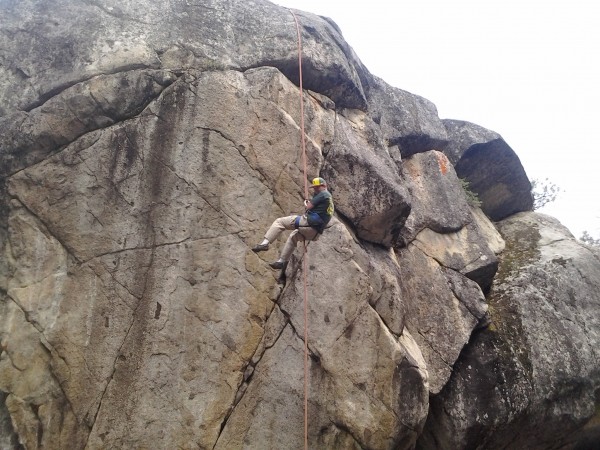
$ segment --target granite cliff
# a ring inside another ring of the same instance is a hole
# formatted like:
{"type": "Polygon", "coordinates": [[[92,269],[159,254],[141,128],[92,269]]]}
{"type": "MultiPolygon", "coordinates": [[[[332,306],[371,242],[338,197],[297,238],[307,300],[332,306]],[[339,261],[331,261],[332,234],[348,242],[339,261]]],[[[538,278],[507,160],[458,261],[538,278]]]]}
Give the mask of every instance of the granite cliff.
{"type": "MultiPolygon", "coordinates": [[[[265,0],[181,0],[118,2],[111,0],[0,0],[0,444],[1,448],[60,449],[144,448],[270,449],[303,448],[303,274],[299,249],[282,279],[267,266],[277,250],[257,255],[250,251],[275,217],[300,211],[303,195],[296,29],[292,13],[265,0]]],[[[375,78],[349,47],[333,20],[296,10],[301,25],[308,175],[327,178],[337,204],[333,226],[308,246],[309,330],[309,447],[333,449],[533,449],[592,448],[600,442],[600,251],[579,243],[556,219],[533,212],[529,180],[515,152],[497,133],[464,121],[439,119],[434,103],[375,78]],[[462,180],[481,202],[474,202],[462,180]]]]}

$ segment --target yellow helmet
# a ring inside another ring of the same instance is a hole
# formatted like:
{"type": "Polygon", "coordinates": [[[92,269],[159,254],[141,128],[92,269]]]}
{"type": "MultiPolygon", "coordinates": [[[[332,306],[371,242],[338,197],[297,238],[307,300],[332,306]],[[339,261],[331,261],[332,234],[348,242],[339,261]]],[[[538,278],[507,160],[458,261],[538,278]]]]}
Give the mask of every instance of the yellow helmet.
{"type": "Polygon", "coordinates": [[[317,177],[318,178],[314,178],[311,183],[311,187],[326,186],[327,184],[325,180],[323,178],[317,177]]]}

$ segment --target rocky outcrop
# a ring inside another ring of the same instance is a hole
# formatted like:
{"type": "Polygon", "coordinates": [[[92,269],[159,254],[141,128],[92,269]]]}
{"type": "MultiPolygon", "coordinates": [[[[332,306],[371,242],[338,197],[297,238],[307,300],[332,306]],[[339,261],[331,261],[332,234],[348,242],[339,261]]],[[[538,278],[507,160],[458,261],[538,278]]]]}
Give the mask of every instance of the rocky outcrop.
{"type": "Polygon", "coordinates": [[[402,157],[408,157],[414,154],[434,149],[443,150],[449,143],[446,129],[439,118],[435,105],[427,99],[388,85],[383,80],[373,77],[367,81],[366,91],[369,102],[369,112],[379,126],[388,146],[392,147],[397,146],[402,157]]]}
{"type": "MultiPolygon", "coordinates": [[[[84,136],[56,155],[13,176],[8,185],[14,199],[9,221],[10,243],[16,267],[7,292],[43,336],[44,344],[60,363],[48,373],[56,377],[92,447],[149,444],[159,436],[145,431],[147,424],[163,419],[166,407],[174,421],[186,420],[186,410],[200,404],[206,414],[191,414],[190,429],[198,429],[204,446],[214,445],[225,414],[234,399],[245,368],[261,338],[263,325],[274,306],[270,298],[275,281],[256,257],[249,258],[244,238],[254,241],[270,216],[297,203],[300,191],[298,161],[277,161],[274,154],[289,158],[288,152],[272,152],[271,145],[292,149],[298,148],[297,124],[267,94],[282,96],[284,89],[296,99],[297,91],[276,69],[259,69],[247,72],[208,72],[177,81],[138,118],[84,136]],[[254,139],[266,113],[283,125],[254,139]],[[225,102],[230,106],[225,111],[217,106],[225,102]],[[222,373],[231,373],[232,379],[223,379],[222,373]],[[131,414],[145,409],[146,415],[131,414]],[[181,402],[192,402],[181,410],[181,402]],[[246,119],[253,115],[254,125],[246,119]]],[[[317,164],[320,156],[317,148],[309,151],[311,163],[317,164]]],[[[182,443],[194,441],[196,432],[178,437],[182,443]]],[[[179,428],[166,427],[170,433],[179,433],[179,428]]]]}
{"type": "Polygon", "coordinates": [[[600,280],[599,251],[576,242],[569,231],[552,218],[536,213],[521,213],[500,223],[499,228],[508,246],[502,256],[499,271],[489,296],[491,326],[476,333],[456,365],[453,375],[441,394],[433,399],[424,433],[419,441],[419,448],[428,449],[451,448],[547,448],[593,448],[592,442],[599,443],[600,431],[597,424],[600,386],[599,350],[598,284],[600,280]]]}
{"type": "Polygon", "coordinates": [[[327,154],[327,161],[323,169],[323,177],[336,180],[335,188],[337,211],[356,225],[357,233],[360,238],[389,247],[395,244],[406,219],[410,212],[410,198],[394,162],[381,142],[375,138],[377,134],[375,125],[366,114],[356,111],[345,112],[348,117],[340,116],[336,118],[335,141],[327,154]]]}
{"type": "Polygon", "coordinates": [[[411,242],[423,252],[444,266],[460,272],[477,282],[484,289],[489,288],[497,269],[497,255],[503,248],[503,240],[480,209],[469,205],[464,191],[451,164],[443,153],[435,151],[417,154],[406,160],[402,166],[403,174],[412,195],[412,213],[409,217],[402,232],[404,242],[411,242]]]}
{"type": "Polygon", "coordinates": [[[532,428],[545,422],[566,433],[552,435],[557,442],[574,444],[576,435],[595,440],[593,394],[598,391],[597,342],[598,254],[580,246],[548,219],[533,215],[510,216],[499,225],[502,237],[490,220],[528,209],[526,176],[515,154],[495,133],[468,124],[458,130],[439,118],[432,102],[388,86],[368,73],[331,20],[297,10],[303,42],[304,93],[298,90],[296,28],[291,12],[266,1],[137,2],[135,6],[111,1],[30,0],[0,3],[0,445],[9,448],[155,448],[274,449],[303,447],[305,320],[308,316],[307,363],[308,439],[310,448],[455,448],[499,445],[509,433],[518,434],[514,442],[535,448],[546,442],[532,428]],[[325,176],[336,202],[336,216],[323,235],[295,253],[281,279],[268,266],[282,242],[257,255],[251,251],[275,217],[301,211],[306,179],[325,176]],[[299,99],[304,97],[307,170],[304,174],[299,99]],[[473,164],[490,165],[485,182],[477,179],[473,164]],[[459,178],[467,178],[483,204],[474,202],[459,178]],[[532,244],[522,237],[533,228],[545,237],[532,244]],[[519,189],[500,196],[507,185],[519,189]]]}
{"type": "MultiPolygon", "coordinates": [[[[111,74],[137,69],[164,69],[178,71],[190,69],[211,70],[233,69],[242,70],[262,66],[275,66],[294,81],[298,79],[297,35],[294,19],[290,11],[265,0],[251,2],[206,0],[196,4],[176,1],[123,3],[107,0],[76,2],[69,0],[46,0],[41,2],[31,1],[3,4],[0,20],[0,46],[3,50],[0,89],[0,116],[15,110],[31,110],[68,87],[102,74],[111,74]],[[20,49],[36,49],[32,52],[24,52],[20,49]]],[[[327,19],[308,13],[296,11],[302,25],[303,52],[307,61],[303,66],[305,87],[325,94],[342,107],[366,109],[366,100],[360,80],[367,72],[334,24],[327,19]]]]}
{"type": "MultiPolygon", "coordinates": [[[[420,351],[411,335],[402,325],[386,325],[386,321],[395,318],[394,310],[378,312],[377,304],[385,297],[388,304],[399,303],[399,291],[389,293],[390,286],[385,280],[394,280],[388,273],[384,264],[374,264],[370,261],[389,261],[389,251],[373,248],[363,249],[340,222],[328,232],[327,237],[310,244],[311,299],[308,311],[310,330],[310,361],[309,432],[313,446],[332,449],[337,445],[347,448],[409,448],[413,446],[427,413],[427,382],[426,367],[420,351]],[[345,267],[345,273],[340,277],[339,267],[345,267]]],[[[227,421],[216,448],[259,448],[267,445],[272,448],[284,448],[287,442],[302,442],[303,437],[301,404],[303,388],[302,342],[298,334],[304,328],[303,277],[299,270],[293,276],[277,302],[282,313],[273,314],[269,319],[280,338],[265,345],[273,347],[253,358],[258,361],[253,370],[252,379],[244,389],[243,397],[227,421]]]]}
{"type": "Polygon", "coordinates": [[[404,160],[401,166],[402,173],[411,194],[412,212],[402,231],[402,236],[406,242],[412,241],[419,233],[425,229],[440,233],[449,233],[458,231],[471,222],[471,212],[464,192],[459,183],[454,169],[444,154],[435,150],[418,154],[404,160]]]}
{"type": "Polygon", "coordinates": [[[530,183],[517,155],[497,133],[485,129],[477,125],[461,121],[443,120],[448,133],[450,143],[444,151],[455,167],[457,175],[467,181],[471,190],[477,194],[482,203],[482,209],[488,217],[495,221],[501,220],[513,214],[524,211],[529,211],[533,209],[533,200],[530,183]]]}
{"type": "Polygon", "coordinates": [[[106,127],[138,115],[162,90],[177,78],[170,71],[150,70],[134,70],[111,75],[102,75],[76,85],[63,91],[49,100],[42,106],[27,112],[21,111],[0,119],[0,146],[3,150],[0,176],[9,175],[40,161],[63,146],[92,131],[106,127]]]}
{"type": "MultiPolygon", "coordinates": [[[[79,425],[59,432],[90,447],[148,445],[161,439],[184,444],[199,439],[203,446],[234,445],[237,435],[254,436],[253,427],[263,431],[271,419],[238,402],[255,397],[254,390],[278,381],[281,361],[289,357],[288,346],[303,347],[297,332],[302,315],[295,312],[299,287],[280,297],[281,311],[273,315],[276,284],[263,262],[247,251],[275,215],[291,210],[301,200],[299,139],[296,110],[287,107],[297,98],[298,90],[275,69],[190,73],[171,85],[135,119],[86,134],[59,153],[12,176],[8,184],[12,200],[8,226],[12,275],[7,287],[11,308],[20,311],[34,333],[29,339],[50,354],[34,372],[47,380],[40,389],[49,390],[79,425]],[[284,325],[289,332],[278,331],[275,342],[258,354],[267,329],[284,325]],[[175,424],[148,431],[149,424],[164,420],[166,410],[173,423],[186,423],[186,434],[175,424]],[[263,121],[281,124],[273,129],[264,129],[263,121]],[[289,325],[277,323],[277,318],[288,317],[289,325]]],[[[426,373],[418,347],[394,313],[402,308],[384,283],[395,279],[383,271],[394,261],[373,265],[348,232],[338,243],[330,229],[323,252],[312,257],[330,261],[322,285],[324,292],[312,292],[324,303],[316,305],[314,325],[330,331],[310,345],[319,362],[313,372],[325,377],[322,388],[311,388],[322,423],[316,422],[314,433],[327,443],[342,431],[363,446],[390,447],[404,440],[414,443],[427,414],[426,373]],[[371,431],[373,409],[363,417],[339,406],[337,398],[348,395],[347,405],[378,397],[384,392],[391,397],[379,400],[381,430],[371,431]],[[357,271],[340,280],[347,293],[326,283],[346,264],[355,265],[357,271]],[[353,376],[346,371],[366,355],[379,355],[353,376]],[[347,260],[348,253],[340,253],[340,261],[327,256],[343,248],[360,255],[360,265],[347,260]],[[406,402],[400,403],[407,380],[415,384],[406,402]],[[391,376],[398,393],[387,392],[391,376]],[[321,437],[321,427],[337,425],[321,437]],[[389,296],[386,306],[379,306],[382,296],[389,296]],[[346,351],[354,344],[356,355],[346,351]]],[[[320,148],[332,137],[335,114],[307,95],[307,111],[314,119],[307,129],[318,124],[308,143],[309,173],[318,174],[323,158],[320,148]]],[[[13,413],[22,442],[54,440],[54,430],[27,426],[39,420],[13,413]]],[[[3,381],[20,384],[9,360],[32,357],[33,350],[8,347],[3,381]]],[[[299,391],[294,383],[272,399],[282,403],[299,391]]],[[[23,387],[3,385],[11,402],[23,387]]],[[[290,435],[278,433],[273,446],[283,446],[290,435]]],[[[53,409],[44,398],[37,400],[51,413],[53,409]]],[[[373,179],[379,176],[377,170],[369,170],[373,179]]]]}

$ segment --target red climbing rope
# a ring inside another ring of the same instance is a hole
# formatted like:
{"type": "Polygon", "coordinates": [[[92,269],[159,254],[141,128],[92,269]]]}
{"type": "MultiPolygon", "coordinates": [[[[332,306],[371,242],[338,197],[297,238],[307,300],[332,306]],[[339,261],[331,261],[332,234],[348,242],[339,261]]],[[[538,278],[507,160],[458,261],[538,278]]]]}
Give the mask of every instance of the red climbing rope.
{"type": "MultiPolygon", "coordinates": [[[[306,241],[304,240],[303,274],[304,284],[304,449],[308,450],[308,308],[307,279],[308,255],[306,241]]],[[[301,33],[298,19],[294,12],[290,9],[295,21],[297,31],[298,45],[299,85],[300,97],[300,125],[303,163],[304,185],[304,198],[308,200],[308,189],[307,166],[306,150],[304,126],[304,112],[303,91],[302,68],[302,52],[301,33]]]]}
{"type": "Polygon", "coordinates": [[[301,139],[303,162],[304,184],[304,191],[305,199],[308,199],[308,188],[307,167],[306,148],[304,128],[304,112],[303,89],[302,64],[302,47],[300,27],[297,17],[294,12],[290,10],[295,20],[297,30],[298,46],[299,83],[300,97],[300,117],[301,139]]]}

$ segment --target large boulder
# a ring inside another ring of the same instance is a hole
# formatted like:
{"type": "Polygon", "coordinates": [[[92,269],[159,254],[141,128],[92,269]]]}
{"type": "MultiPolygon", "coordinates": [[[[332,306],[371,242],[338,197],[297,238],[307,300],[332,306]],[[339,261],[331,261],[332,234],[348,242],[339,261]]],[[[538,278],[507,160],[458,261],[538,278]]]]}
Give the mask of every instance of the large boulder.
{"type": "Polygon", "coordinates": [[[393,87],[376,77],[371,77],[366,85],[366,91],[368,100],[369,112],[375,122],[379,125],[388,146],[397,146],[402,157],[407,157],[417,153],[435,149],[443,150],[448,143],[447,131],[438,116],[437,109],[432,102],[424,98],[406,91],[393,87]]]}
{"type": "MultiPolygon", "coordinates": [[[[8,227],[9,277],[6,287],[12,313],[4,317],[3,334],[20,345],[6,344],[0,360],[0,390],[7,393],[6,404],[21,443],[57,440],[94,448],[199,442],[205,447],[239,445],[245,439],[277,449],[292,441],[301,443],[296,421],[293,432],[265,427],[279,409],[260,409],[268,396],[263,387],[283,382],[272,399],[293,417],[302,417],[298,373],[302,358],[286,349],[301,348],[301,271],[290,275],[293,280],[281,296],[264,262],[249,251],[274,216],[286,213],[301,203],[302,195],[296,87],[273,67],[245,71],[188,72],[162,91],[137,117],[76,137],[65,149],[8,177],[10,196],[8,227]],[[48,419],[64,417],[62,424],[48,419]],[[271,301],[279,296],[279,307],[271,301]]],[[[405,307],[398,281],[399,269],[392,251],[375,246],[365,251],[340,220],[311,246],[311,290],[312,362],[311,403],[317,417],[311,426],[311,440],[328,445],[353,442],[365,448],[412,448],[426,419],[428,399],[427,368],[418,345],[404,325],[405,307]],[[358,415],[356,405],[366,408],[358,415]],[[338,277],[343,266],[346,277],[338,277]]],[[[322,149],[334,139],[335,114],[323,96],[305,94],[308,123],[307,157],[309,173],[318,175],[324,158],[322,149]]],[[[399,186],[398,175],[389,170],[389,176],[399,186]]],[[[381,180],[378,166],[370,174],[381,180]]]]}
{"type": "Polygon", "coordinates": [[[484,290],[488,289],[497,270],[497,255],[503,248],[502,238],[498,234],[493,225],[477,206],[469,204],[465,191],[448,159],[442,152],[430,151],[417,154],[403,161],[402,172],[411,194],[411,212],[401,233],[404,243],[412,243],[422,251],[446,267],[457,271],[477,282],[484,290]]]}
{"type": "Polygon", "coordinates": [[[463,354],[448,385],[433,399],[425,431],[419,442],[419,449],[481,448],[504,449],[509,441],[511,448],[588,448],[588,442],[599,442],[598,413],[600,381],[599,359],[600,337],[599,297],[600,275],[600,252],[576,241],[567,229],[548,216],[532,213],[520,213],[500,223],[499,228],[507,244],[496,279],[489,296],[491,325],[475,335],[463,354]]]}
{"type": "MultiPolygon", "coordinates": [[[[302,194],[297,112],[284,110],[298,99],[298,89],[273,68],[238,71],[190,73],[170,86],[137,118],[86,134],[55,155],[8,178],[11,197],[8,227],[11,276],[6,287],[11,299],[31,325],[30,344],[10,345],[3,355],[4,375],[0,380],[0,389],[11,394],[11,416],[21,437],[30,435],[23,430],[34,429],[38,439],[60,435],[77,442],[83,437],[94,447],[148,445],[164,439],[184,445],[197,440],[204,446],[214,446],[224,418],[234,400],[245,369],[263,335],[263,327],[273,307],[270,297],[275,281],[263,263],[248,251],[274,217],[301,204],[302,194]],[[41,341],[52,359],[34,375],[59,382],[51,397],[26,397],[27,378],[17,376],[11,361],[31,359],[34,343],[41,341]],[[80,425],[55,431],[42,416],[26,414],[34,405],[53,417],[70,416],[80,425]],[[147,425],[163,419],[166,413],[174,422],[148,433],[147,425]],[[265,130],[264,121],[278,124],[265,130]]],[[[319,127],[308,141],[308,167],[312,174],[318,174],[322,156],[317,142],[326,139],[328,127],[319,127]]],[[[333,114],[307,95],[307,109],[318,122],[333,122],[333,114]]],[[[7,316],[2,330],[12,336],[18,315],[7,316]]]]}
{"type": "Polygon", "coordinates": [[[517,212],[533,210],[533,199],[531,191],[531,185],[519,158],[509,145],[498,134],[477,125],[462,121],[444,120],[450,142],[444,150],[450,161],[454,164],[458,177],[463,178],[469,183],[469,188],[478,195],[482,210],[494,221],[501,220],[517,212]]]}
{"type": "Polygon", "coordinates": [[[304,93],[299,91],[296,25],[291,12],[266,1],[216,0],[119,3],[112,0],[0,1],[0,446],[11,448],[243,448],[274,449],[303,446],[303,413],[308,413],[308,443],[311,448],[409,449],[441,439],[452,445],[494,446],[512,432],[526,447],[545,442],[535,428],[545,417],[558,433],[547,435],[568,446],[570,431],[594,440],[592,414],[592,394],[598,390],[597,343],[598,255],[583,249],[547,218],[520,216],[501,223],[508,246],[490,220],[525,208],[527,182],[517,157],[493,133],[468,124],[442,127],[433,103],[387,85],[366,71],[332,20],[297,11],[303,43],[304,93]],[[334,195],[336,215],[322,236],[297,250],[281,276],[268,268],[282,242],[274,242],[267,253],[251,252],[275,217],[302,211],[305,182],[318,175],[326,178],[334,195]],[[466,176],[483,201],[483,211],[470,200],[458,178],[466,176]],[[536,251],[519,237],[539,228],[542,237],[536,251]],[[307,364],[303,364],[305,313],[308,319],[307,364]],[[502,251],[507,270],[495,271],[502,251]],[[476,178],[479,163],[489,182],[476,178]],[[478,414],[486,408],[494,408],[482,421],[478,414]],[[506,195],[506,182],[519,188],[506,195]],[[303,406],[306,379],[308,410],[303,406]]]}
{"type": "Polygon", "coordinates": [[[413,240],[415,236],[425,229],[440,233],[448,233],[458,231],[471,222],[471,212],[464,191],[459,182],[453,167],[443,153],[435,150],[416,154],[409,158],[403,160],[401,171],[411,196],[411,213],[401,233],[405,243],[413,240]]]}
{"type": "MultiPolygon", "coordinates": [[[[312,445],[319,448],[376,448],[380,449],[413,448],[426,416],[428,400],[426,364],[412,336],[403,328],[389,327],[370,303],[388,294],[388,286],[377,281],[386,275],[378,270],[383,267],[367,267],[371,253],[381,253],[380,249],[363,250],[340,221],[324,237],[308,245],[309,290],[308,303],[304,304],[304,275],[297,265],[288,270],[292,279],[277,302],[281,313],[271,315],[275,337],[264,346],[237,406],[227,421],[217,444],[216,449],[245,448],[282,448],[301,447],[304,439],[302,398],[304,390],[303,382],[304,308],[307,307],[309,363],[308,373],[309,431],[312,445]]],[[[388,297],[388,302],[401,300],[388,297]]]]}
{"type": "MultiPolygon", "coordinates": [[[[2,2],[0,17],[0,112],[0,116],[19,110],[30,110],[72,85],[102,74],[113,74],[134,69],[164,69],[180,71],[192,68],[207,70],[224,69],[244,70],[261,66],[275,66],[292,79],[298,80],[298,47],[295,21],[290,11],[265,0],[243,1],[204,0],[199,4],[172,0],[157,2],[142,0],[131,4],[109,0],[99,0],[92,3],[69,0],[2,2]]],[[[360,79],[368,73],[344,39],[338,27],[331,21],[313,14],[296,11],[302,32],[304,84],[306,88],[325,93],[339,106],[366,109],[366,100],[360,79]]]]}
{"type": "Polygon", "coordinates": [[[346,112],[347,117],[338,114],[335,123],[335,141],[327,154],[327,160],[323,168],[323,174],[334,187],[336,210],[353,223],[360,238],[389,247],[393,246],[397,241],[404,223],[410,212],[410,197],[398,172],[396,165],[378,135],[376,126],[365,113],[355,110],[346,112]]]}
{"type": "Polygon", "coordinates": [[[474,328],[483,324],[487,309],[484,296],[479,286],[454,270],[446,268],[424,253],[416,246],[412,244],[397,252],[400,266],[402,297],[406,305],[405,325],[421,349],[429,375],[429,391],[433,394],[438,394],[451,376],[453,368],[463,348],[468,341],[474,328]]]}

